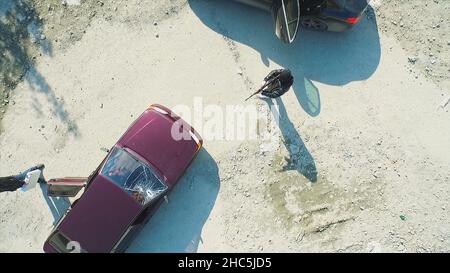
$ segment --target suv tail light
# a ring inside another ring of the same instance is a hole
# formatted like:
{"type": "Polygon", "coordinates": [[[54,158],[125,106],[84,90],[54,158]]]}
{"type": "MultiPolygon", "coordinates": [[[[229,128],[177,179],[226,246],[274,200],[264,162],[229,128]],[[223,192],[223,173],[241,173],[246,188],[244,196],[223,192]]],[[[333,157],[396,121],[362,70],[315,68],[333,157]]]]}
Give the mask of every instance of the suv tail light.
{"type": "Polygon", "coordinates": [[[355,24],[358,23],[361,18],[361,16],[357,17],[350,17],[345,19],[346,22],[351,24],[355,24]]]}

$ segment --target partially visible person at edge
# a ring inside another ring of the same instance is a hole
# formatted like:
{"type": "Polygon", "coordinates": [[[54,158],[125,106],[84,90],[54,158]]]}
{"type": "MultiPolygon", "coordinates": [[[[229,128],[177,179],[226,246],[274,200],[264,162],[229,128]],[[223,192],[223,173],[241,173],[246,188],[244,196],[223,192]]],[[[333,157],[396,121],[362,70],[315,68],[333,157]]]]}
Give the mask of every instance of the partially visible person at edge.
{"type": "MultiPolygon", "coordinates": [[[[4,192],[7,191],[11,192],[15,191],[19,189],[25,185],[25,179],[28,173],[36,170],[40,170],[42,172],[45,167],[44,164],[39,164],[28,169],[16,175],[8,176],[4,177],[0,177],[0,192],[4,192]]],[[[45,179],[43,177],[41,172],[41,175],[38,180],[38,183],[45,183],[45,179]]]]}

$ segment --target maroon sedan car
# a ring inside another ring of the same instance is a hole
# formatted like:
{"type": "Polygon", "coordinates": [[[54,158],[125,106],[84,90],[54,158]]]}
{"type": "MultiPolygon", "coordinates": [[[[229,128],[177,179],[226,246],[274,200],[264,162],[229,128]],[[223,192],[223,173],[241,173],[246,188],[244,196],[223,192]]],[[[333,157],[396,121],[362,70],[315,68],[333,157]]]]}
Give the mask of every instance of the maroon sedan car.
{"type": "Polygon", "coordinates": [[[45,243],[44,252],[123,252],[164,200],[166,195],[176,184],[202,146],[202,139],[192,127],[165,107],[155,104],[145,111],[129,128],[113,147],[97,169],[87,178],[71,178],[53,179],[48,182],[48,195],[53,196],[75,197],[83,187],[84,191],[71,206],[66,213],[59,221],[45,243]]]}

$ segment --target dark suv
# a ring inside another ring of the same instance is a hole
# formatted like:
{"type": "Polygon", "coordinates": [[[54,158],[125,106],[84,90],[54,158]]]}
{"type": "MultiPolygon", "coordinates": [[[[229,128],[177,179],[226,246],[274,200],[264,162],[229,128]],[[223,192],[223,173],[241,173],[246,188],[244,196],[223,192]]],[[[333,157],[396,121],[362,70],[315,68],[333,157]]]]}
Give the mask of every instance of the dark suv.
{"type": "Polygon", "coordinates": [[[292,43],[296,36],[299,25],[300,26],[311,29],[323,31],[343,31],[352,28],[352,26],[358,23],[370,0],[234,0],[254,7],[262,9],[271,13],[274,19],[275,25],[275,33],[280,40],[287,43],[292,43]]]}

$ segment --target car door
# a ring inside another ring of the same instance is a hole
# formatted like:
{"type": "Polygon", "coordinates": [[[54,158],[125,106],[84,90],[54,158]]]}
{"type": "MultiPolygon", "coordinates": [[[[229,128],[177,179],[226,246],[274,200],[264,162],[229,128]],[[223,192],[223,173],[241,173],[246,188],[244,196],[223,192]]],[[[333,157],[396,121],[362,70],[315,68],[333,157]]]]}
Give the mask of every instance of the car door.
{"type": "Polygon", "coordinates": [[[83,189],[87,184],[88,178],[82,177],[66,177],[62,178],[52,179],[47,182],[48,187],[48,191],[47,195],[53,197],[75,197],[81,189],[83,189]]]}
{"type": "Polygon", "coordinates": [[[140,232],[160,206],[165,199],[166,195],[162,195],[162,196],[153,202],[146,205],[146,207],[128,228],[111,252],[116,252],[120,253],[125,252],[131,243],[137,236],[139,232],[140,232]]]}
{"type": "Polygon", "coordinates": [[[292,43],[295,39],[298,31],[300,19],[300,5],[299,0],[274,0],[272,6],[272,15],[274,19],[275,29],[275,33],[278,38],[282,41],[286,43],[292,43]]]}
{"type": "Polygon", "coordinates": [[[78,194],[80,190],[88,186],[90,181],[94,180],[93,179],[99,172],[110,153],[108,150],[108,155],[104,158],[95,171],[92,172],[89,177],[70,177],[51,179],[47,182],[48,188],[47,195],[53,197],[74,197],[78,194]]]}

